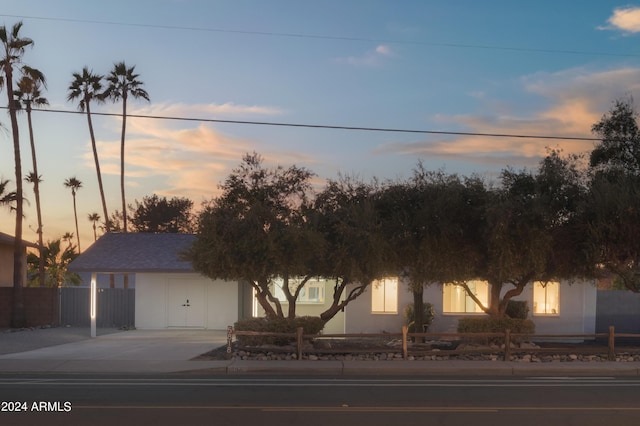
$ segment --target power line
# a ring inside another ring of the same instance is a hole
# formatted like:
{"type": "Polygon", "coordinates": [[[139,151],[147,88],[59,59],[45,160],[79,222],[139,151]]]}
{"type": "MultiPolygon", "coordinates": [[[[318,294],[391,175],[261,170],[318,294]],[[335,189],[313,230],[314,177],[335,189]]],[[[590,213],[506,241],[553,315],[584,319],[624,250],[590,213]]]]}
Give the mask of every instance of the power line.
{"type": "MultiPolygon", "coordinates": [[[[465,136],[476,136],[502,138],[535,139],[556,140],[593,141],[600,141],[601,139],[595,138],[567,136],[494,133],[467,132],[413,129],[349,126],[318,124],[277,122],[216,119],[188,117],[164,116],[137,114],[127,114],[127,117],[160,120],[165,120],[195,122],[247,125],[302,128],[336,130],[401,133],[465,136]]],[[[78,111],[51,109],[34,109],[34,111],[67,114],[85,114],[84,112],[78,111]]],[[[100,116],[121,117],[121,114],[117,113],[91,112],[92,115],[100,116]]],[[[2,109],[7,109],[7,107],[0,107],[2,109]]]]}
{"type": "Polygon", "coordinates": [[[317,34],[309,34],[265,31],[236,30],[232,29],[166,25],[133,23],[128,23],[113,21],[89,20],[81,19],[18,15],[0,14],[0,16],[12,18],[65,22],[123,26],[132,27],[162,29],[237,34],[277,37],[319,39],[342,41],[350,41],[397,44],[416,45],[470,49],[497,50],[519,52],[598,56],[625,57],[640,57],[640,54],[632,54],[590,51],[533,48],[513,47],[508,46],[486,45],[420,41],[372,38],[349,36],[337,36],[317,34]]]}

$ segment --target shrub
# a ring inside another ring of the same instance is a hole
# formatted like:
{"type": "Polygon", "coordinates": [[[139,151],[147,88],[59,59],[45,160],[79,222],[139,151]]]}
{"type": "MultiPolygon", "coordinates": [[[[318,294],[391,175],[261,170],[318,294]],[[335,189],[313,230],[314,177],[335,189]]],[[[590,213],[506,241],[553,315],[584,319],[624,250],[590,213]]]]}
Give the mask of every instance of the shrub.
{"type": "MultiPolygon", "coordinates": [[[[271,333],[296,333],[298,327],[302,327],[305,334],[319,334],[324,327],[324,322],[318,317],[304,316],[291,319],[287,318],[248,318],[237,321],[234,325],[234,329],[238,331],[247,331],[271,333]]],[[[237,336],[238,343],[243,346],[258,346],[266,344],[286,345],[296,341],[294,337],[274,336],[237,336]]]]}
{"type": "MultiPolygon", "coordinates": [[[[510,329],[512,334],[535,334],[535,324],[530,320],[515,318],[510,318],[504,317],[500,318],[486,317],[465,317],[458,320],[458,333],[504,333],[506,329],[510,329]]],[[[481,341],[497,342],[501,342],[502,338],[490,338],[488,339],[482,338],[481,341]]]]}
{"type": "MultiPolygon", "coordinates": [[[[414,308],[414,304],[412,303],[405,306],[404,311],[405,324],[409,325],[408,332],[412,333],[417,332],[422,332],[422,330],[416,332],[413,323],[415,319],[414,308]]],[[[432,304],[427,302],[428,303],[424,303],[423,312],[423,325],[427,328],[432,323],[436,313],[434,308],[432,304]]]]}
{"type": "Polygon", "coordinates": [[[509,300],[507,306],[506,310],[506,314],[509,318],[516,319],[527,319],[529,313],[529,309],[527,301],[523,301],[509,300]]]}

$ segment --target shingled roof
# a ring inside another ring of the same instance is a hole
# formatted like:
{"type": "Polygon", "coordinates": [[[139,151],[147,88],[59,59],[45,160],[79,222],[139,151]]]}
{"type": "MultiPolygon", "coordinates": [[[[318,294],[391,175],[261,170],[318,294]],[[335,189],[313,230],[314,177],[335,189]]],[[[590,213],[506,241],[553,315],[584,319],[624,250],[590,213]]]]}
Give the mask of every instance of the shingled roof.
{"type": "Polygon", "coordinates": [[[69,264],[68,270],[74,272],[119,273],[154,272],[194,272],[190,262],[180,260],[180,252],[190,247],[195,240],[195,235],[189,234],[118,233],[107,233],[101,237],[83,253],[69,264]]]}

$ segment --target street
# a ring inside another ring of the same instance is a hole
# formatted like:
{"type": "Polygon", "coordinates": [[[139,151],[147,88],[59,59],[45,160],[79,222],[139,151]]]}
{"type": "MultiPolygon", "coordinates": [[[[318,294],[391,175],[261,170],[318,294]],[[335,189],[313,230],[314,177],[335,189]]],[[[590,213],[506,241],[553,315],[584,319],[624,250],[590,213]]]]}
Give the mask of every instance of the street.
{"type": "Polygon", "coordinates": [[[109,376],[99,375],[31,375],[5,374],[0,377],[0,425],[64,424],[123,425],[146,423],[156,425],[199,424],[240,425],[258,421],[265,425],[348,425],[358,424],[379,425],[425,425],[427,418],[430,425],[489,424],[516,422],[520,425],[555,424],[594,425],[614,421],[617,426],[640,424],[640,410],[637,403],[640,378],[577,377],[521,378],[488,377],[465,379],[459,377],[385,378],[366,377],[234,376],[178,375],[109,376]]]}

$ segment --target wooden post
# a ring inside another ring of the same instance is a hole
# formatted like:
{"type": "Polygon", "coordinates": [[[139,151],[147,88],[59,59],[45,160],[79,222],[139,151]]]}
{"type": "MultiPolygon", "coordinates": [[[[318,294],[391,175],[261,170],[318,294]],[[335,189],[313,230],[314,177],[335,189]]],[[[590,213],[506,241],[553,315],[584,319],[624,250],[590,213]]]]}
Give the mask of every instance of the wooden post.
{"type": "Polygon", "coordinates": [[[511,360],[510,349],[511,344],[510,337],[510,329],[506,329],[505,331],[505,335],[504,344],[505,345],[504,352],[504,361],[509,361],[511,360]]]}
{"type": "Polygon", "coordinates": [[[298,360],[302,360],[302,353],[303,333],[303,328],[298,326],[297,331],[296,337],[297,347],[297,358],[298,360]]]}
{"type": "Polygon", "coordinates": [[[408,330],[408,326],[403,324],[402,329],[402,343],[403,359],[407,359],[408,357],[407,340],[408,330]]]}
{"type": "Polygon", "coordinates": [[[609,329],[608,342],[608,360],[611,361],[615,361],[616,358],[615,353],[615,327],[610,325],[609,329]]]}
{"type": "Polygon", "coordinates": [[[227,354],[231,354],[232,350],[232,344],[233,328],[232,326],[228,326],[227,329],[227,354]]]}

